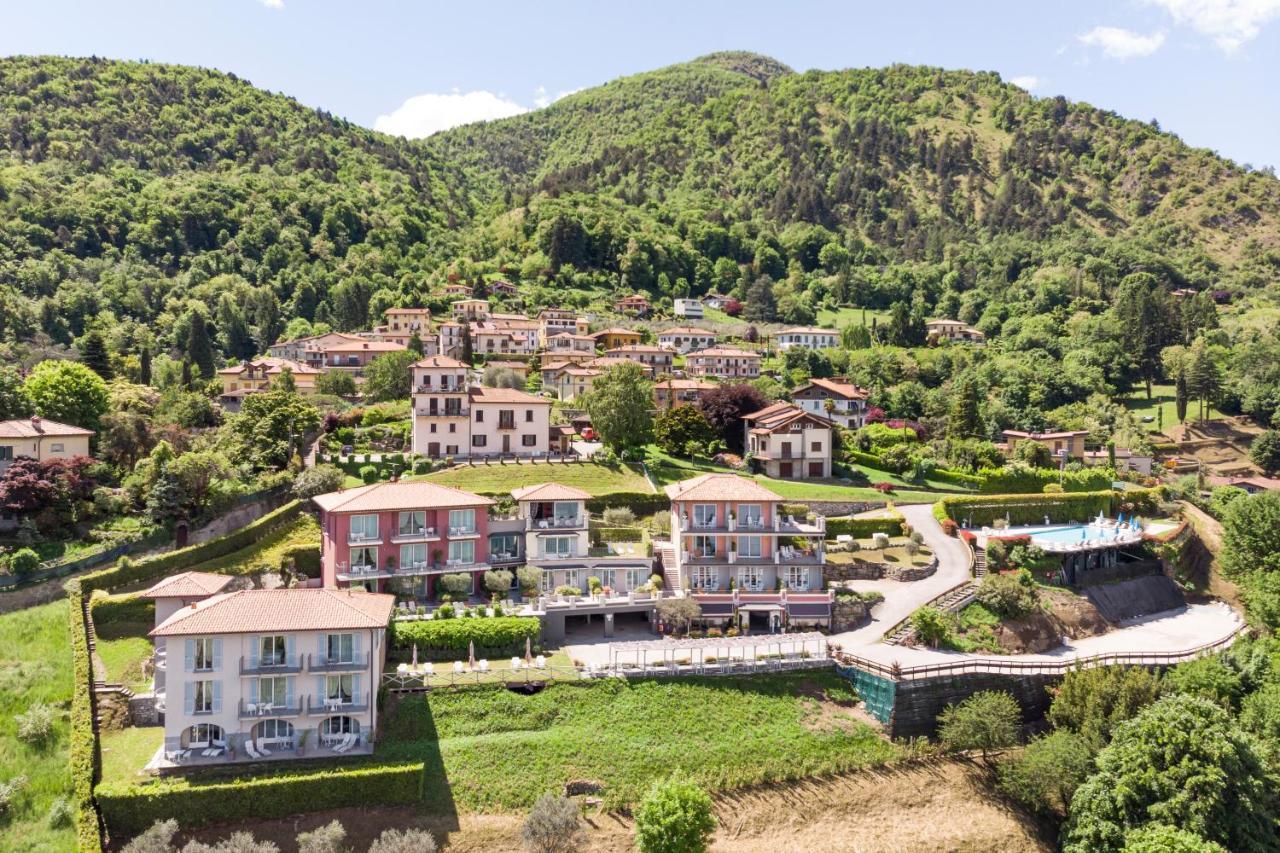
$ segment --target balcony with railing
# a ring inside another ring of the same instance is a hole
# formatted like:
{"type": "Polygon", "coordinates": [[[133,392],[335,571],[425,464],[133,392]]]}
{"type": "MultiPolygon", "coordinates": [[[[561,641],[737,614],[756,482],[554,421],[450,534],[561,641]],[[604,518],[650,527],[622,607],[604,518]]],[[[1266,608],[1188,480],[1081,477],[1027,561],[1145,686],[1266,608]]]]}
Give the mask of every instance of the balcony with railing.
{"type": "Polygon", "coordinates": [[[367,564],[349,565],[341,561],[336,564],[336,576],[338,580],[345,581],[367,580],[391,577],[394,572],[394,567],[379,568],[376,564],[367,564]]]}
{"type": "Polygon", "coordinates": [[[530,517],[527,521],[526,530],[566,530],[583,529],[587,527],[587,518],[584,514],[566,517],[562,516],[535,518],[530,517]]]}
{"type": "Polygon", "coordinates": [[[448,535],[450,539],[457,539],[478,537],[480,534],[478,528],[474,526],[452,527],[448,527],[448,535]]]}
{"type": "Polygon", "coordinates": [[[682,564],[688,566],[711,565],[821,565],[825,563],[825,554],[822,548],[806,550],[786,545],[775,549],[762,551],[759,555],[745,554],[735,550],[724,550],[709,554],[689,551],[682,552],[682,564]]]}
{"type": "Polygon", "coordinates": [[[291,674],[301,672],[302,668],[302,659],[296,654],[286,654],[263,657],[253,656],[246,657],[242,656],[239,660],[239,675],[264,675],[291,674]]]}
{"type": "Polygon", "coordinates": [[[494,551],[490,551],[489,557],[489,561],[492,565],[499,566],[506,566],[523,562],[523,556],[518,550],[506,552],[494,551]]]}
{"type": "Polygon", "coordinates": [[[402,544],[431,541],[440,539],[440,535],[436,528],[419,526],[398,528],[391,538],[392,544],[402,544]]]}
{"type": "Polygon", "coordinates": [[[305,711],[303,704],[297,697],[291,701],[275,702],[249,702],[241,698],[238,707],[238,718],[242,720],[294,717],[303,715],[305,711]]]}
{"type": "Polygon", "coordinates": [[[369,669],[370,661],[370,653],[366,651],[362,654],[354,654],[349,659],[331,658],[326,655],[307,655],[307,668],[310,673],[328,673],[361,672],[369,669]]]}
{"type": "Polygon", "coordinates": [[[366,692],[363,696],[342,697],[308,696],[306,700],[307,713],[311,715],[345,715],[361,713],[370,710],[370,694],[366,692]]]}
{"type": "Polygon", "coordinates": [[[347,545],[376,545],[381,544],[382,540],[381,531],[373,532],[349,530],[347,538],[347,545]]]}
{"type": "Polygon", "coordinates": [[[461,418],[468,417],[470,413],[470,408],[466,407],[452,408],[453,407],[434,408],[427,406],[415,406],[415,412],[418,416],[429,417],[442,417],[451,418],[456,417],[461,418]]]}

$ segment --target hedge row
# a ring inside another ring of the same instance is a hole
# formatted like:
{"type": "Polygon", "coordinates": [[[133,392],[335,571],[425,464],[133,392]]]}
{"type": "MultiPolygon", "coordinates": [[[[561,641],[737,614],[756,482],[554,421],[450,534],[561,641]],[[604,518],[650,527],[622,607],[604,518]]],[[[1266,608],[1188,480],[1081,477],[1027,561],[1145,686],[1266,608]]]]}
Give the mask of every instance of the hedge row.
{"type": "Polygon", "coordinates": [[[97,797],[108,832],[118,840],[137,835],[159,820],[175,818],[184,831],[213,823],[234,823],[255,819],[277,819],[305,813],[356,806],[412,805],[421,801],[424,781],[423,763],[400,763],[387,765],[336,767],[309,773],[269,775],[206,783],[181,779],[165,779],[145,784],[112,783],[98,787],[97,797]]]}
{"type": "Polygon", "coordinates": [[[285,561],[292,560],[294,565],[294,571],[298,574],[311,578],[321,577],[321,564],[320,547],[318,543],[296,545],[286,549],[282,555],[282,568],[285,561]]]}
{"type": "Polygon", "coordinates": [[[981,481],[979,489],[984,494],[1004,495],[1019,493],[1042,493],[1046,485],[1060,484],[1065,491],[1073,493],[1094,492],[1109,488],[1114,480],[1114,472],[1108,468],[1088,468],[1078,471],[1059,471],[1055,469],[1033,468],[1021,465],[998,468],[984,468],[977,473],[981,481]]]}
{"type": "Polygon", "coordinates": [[[416,644],[421,651],[430,650],[466,653],[472,643],[488,651],[523,652],[526,641],[537,640],[540,630],[540,620],[532,617],[497,617],[493,618],[466,618],[413,621],[392,621],[389,644],[405,650],[416,644]]]}
{"type": "Polygon", "coordinates": [[[644,540],[644,529],[637,527],[601,527],[590,527],[590,538],[593,545],[597,545],[607,542],[640,542],[644,540]]]}
{"type": "Polygon", "coordinates": [[[82,593],[87,594],[99,589],[108,590],[131,583],[159,578],[172,572],[227,555],[251,545],[277,526],[297,516],[302,510],[302,501],[293,500],[230,534],[201,543],[131,563],[118,563],[112,567],[85,574],[80,579],[82,593]]]}
{"type": "Polygon", "coordinates": [[[616,492],[600,496],[592,497],[585,502],[587,510],[594,514],[601,514],[606,508],[621,507],[629,507],[637,517],[647,516],[660,511],[670,510],[672,500],[664,494],[658,494],[631,492],[616,492]]]}
{"type": "Polygon", "coordinates": [[[850,535],[857,539],[869,539],[876,533],[883,533],[893,536],[903,535],[904,518],[900,515],[892,518],[877,518],[827,517],[826,522],[826,531],[829,539],[839,535],[850,535]]]}
{"type": "Polygon", "coordinates": [[[99,754],[94,728],[93,671],[82,604],[83,594],[78,580],[72,580],[67,585],[74,680],[74,687],[70,711],[70,768],[73,785],[77,849],[83,853],[100,853],[103,849],[100,822],[94,798],[94,786],[100,775],[99,754]]]}
{"type": "Polygon", "coordinates": [[[1100,513],[1109,514],[1117,493],[1108,490],[1062,494],[1024,494],[961,496],[948,496],[939,501],[935,508],[936,518],[940,507],[944,517],[960,523],[967,518],[972,526],[988,525],[997,518],[1008,518],[1011,524],[1042,524],[1046,515],[1052,523],[1089,521],[1100,513]]]}
{"type": "Polygon", "coordinates": [[[113,596],[102,594],[90,598],[90,608],[95,627],[120,622],[151,623],[154,619],[154,600],[143,598],[140,594],[113,596]]]}
{"type": "Polygon", "coordinates": [[[928,479],[972,489],[982,490],[984,482],[982,477],[964,472],[938,468],[928,472],[928,479]]]}

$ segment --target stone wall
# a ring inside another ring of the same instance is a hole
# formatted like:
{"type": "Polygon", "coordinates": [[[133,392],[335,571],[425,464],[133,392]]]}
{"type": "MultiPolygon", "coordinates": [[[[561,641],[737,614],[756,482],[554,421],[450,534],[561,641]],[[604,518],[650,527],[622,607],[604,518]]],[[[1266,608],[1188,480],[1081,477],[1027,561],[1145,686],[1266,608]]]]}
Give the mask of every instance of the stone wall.
{"type": "Polygon", "coordinates": [[[148,693],[134,696],[129,700],[129,708],[132,725],[136,727],[149,727],[160,726],[162,722],[160,713],[157,707],[155,694],[148,693]]]}
{"type": "Polygon", "coordinates": [[[876,580],[885,579],[903,582],[910,582],[924,579],[934,574],[939,566],[936,556],[925,566],[912,566],[866,561],[858,559],[848,563],[836,563],[828,561],[824,569],[824,579],[828,581],[865,580],[876,580]]]}
{"type": "Polygon", "coordinates": [[[830,629],[832,633],[838,633],[854,630],[869,621],[871,609],[866,602],[856,598],[836,596],[833,604],[830,629]]]}
{"type": "Polygon", "coordinates": [[[1047,712],[1051,699],[1049,688],[1061,681],[1062,675],[1035,674],[1015,675],[988,673],[973,673],[897,682],[893,710],[889,725],[890,734],[894,737],[937,736],[937,718],[948,705],[957,704],[976,693],[984,691],[1003,691],[1012,694],[1022,710],[1023,720],[1029,722],[1042,718],[1047,712]]]}

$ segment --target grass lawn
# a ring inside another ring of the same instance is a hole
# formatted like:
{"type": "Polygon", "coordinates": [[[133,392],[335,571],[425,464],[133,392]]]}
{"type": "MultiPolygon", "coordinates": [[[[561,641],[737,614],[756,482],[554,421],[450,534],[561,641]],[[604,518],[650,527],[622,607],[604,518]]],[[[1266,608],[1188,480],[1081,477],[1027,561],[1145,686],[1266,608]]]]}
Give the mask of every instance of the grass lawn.
{"type": "Polygon", "coordinates": [[[1001,621],[998,616],[979,603],[975,602],[968,605],[956,615],[953,629],[945,647],[957,651],[972,653],[1007,654],[1008,652],[997,642],[994,629],[1001,621]]]}
{"type": "Polygon", "coordinates": [[[285,554],[292,548],[305,545],[317,545],[321,537],[317,521],[308,513],[301,513],[248,547],[224,556],[191,566],[189,570],[228,574],[247,574],[259,571],[277,571],[285,554]]]}
{"type": "Polygon", "coordinates": [[[122,782],[129,783],[138,780],[138,775],[163,743],[164,730],[161,726],[107,731],[100,732],[100,743],[102,763],[102,783],[122,782]]]}
{"type": "Polygon", "coordinates": [[[50,811],[56,801],[71,796],[71,782],[68,767],[69,731],[68,712],[73,686],[67,605],[66,599],[0,616],[0,783],[22,776],[26,778],[10,818],[0,823],[0,851],[74,851],[74,832],[69,819],[65,825],[51,826],[50,811]],[[41,746],[32,746],[17,737],[17,716],[39,701],[55,708],[53,735],[41,746]]]}
{"type": "Polygon", "coordinates": [[[857,696],[847,682],[827,670],[738,678],[701,678],[628,682],[617,678],[583,684],[555,684],[532,697],[497,688],[408,694],[384,728],[377,755],[381,760],[420,759],[441,766],[443,777],[427,774],[428,811],[506,811],[527,809],[541,793],[560,790],[571,779],[603,781],[605,806],[615,808],[637,802],[652,781],[675,771],[684,771],[711,791],[843,771],[891,761],[900,751],[851,714],[857,696]]]}
{"type": "Polygon", "coordinates": [[[905,539],[899,538],[891,541],[890,547],[876,550],[873,539],[864,539],[856,540],[861,548],[855,552],[827,552],[827,560],[832,563],[852,563],[857,561],[874,563],[907,564],[915,566],[927,566],[932,557],[932,552],[928,547],[921,545],[914,556],[907,554],[905,547],[905,539]]]}
{"type": "Polygon", "coordinates": [[[816,318],[818,326],[840,329],[850,325],[864,325],[870,330],[873,320],[880,324],[886,322],[889,316],[889,311],[843,306],[834,311],[825,309],[817,311],[816,318]]]}
{"type": "MultiPolygon", "coordinates": [[[[832,480],[780,480],[754,474],[755,479],[787,500],[816,500],[881,502],[889,499],[897,503],[934,503],[941,497],[938,493],[905,488],[886,494],[869,487],[846,486],[832,480]]],[[[709,472],[743,473],[702,460],[689,460],[669,456],[654,446],[648,446],[648,469],[660,486],[697,476],[709,472]]],[[[889,478],[884,472],[875,472],[881,478],[889,478]]]]}
{"type": "Polygon", "coordinates": [[[144,692],[150,689],[151,678],[143,675],[142,667],[145,661],[150,658],[153,648],[150,640],[145,637],[145,633],[154,625],[148,625],[140,631],[141,636],[123,636],[117,639],[100,641],[97,646],[98,656],[106,670],[104,680],[122,683],[136,692],[144,692]]]}
{"type": "Polygon", "coordinates": [[[520,463],[522,464],[460,466],[415,478],[478,493],[505,494],[516,488],[550,481],[582,489],[596,496],[619,492],[652,493],[649,483],[640,472],[628,466],[609,468],[591,463],[520,463]]]}
{"type": "MultiPolygon", "coordinates": [[[[1118,402],[1140,419],[1149,416],[1154,420],[1143,425],[1151,431],[1156,431],[1158,422],[1157,409],[1163,409],[1163,426],[1167,429],[1177,424],[1175,386],[1171,384],[1159,385],[1152,385],[1152,397],[1148,401],[1144,388],[1137,388],[1133,394],[1117,398],[1118,402]]],[[[1198,404],[1189,400],[1187,411],[1188,421],[1194,420],[1198,412],[1198,404]]],[[[1208,417],[1213,418],[1225,417],[1218,409],[1211,408],[1208,417]]]]}

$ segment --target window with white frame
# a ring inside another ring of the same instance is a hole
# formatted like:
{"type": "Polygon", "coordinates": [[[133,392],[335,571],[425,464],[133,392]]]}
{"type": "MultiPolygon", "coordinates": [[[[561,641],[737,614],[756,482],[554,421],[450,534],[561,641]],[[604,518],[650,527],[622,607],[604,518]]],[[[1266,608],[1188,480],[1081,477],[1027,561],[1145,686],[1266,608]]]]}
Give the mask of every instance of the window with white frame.
{"type": "Polygon", "coordinates": [[[212,713],[214,706],[214,682],[208,680],[194,681],[194,688],[192,710],[193,714],[212,713]]]}
{"type": "Polygon", "coordinates": [[[548,536],[539,538],[541,556],[547,558],[563,558],[575,556],[576,536],[548,536]]]}
{"type": "Polygon", "coordinates": [[[571,570],[564,573],[564,581],[566,585],[581,589],[582,587],[582,576],[580,570],[571,570]]]}
{"type": "Polygon", "coordinates": [[[763,519],[762,506],[758,504],[740,504],[738,507],[738,526],[745,528],[758,528],[763,526],[763,519]]]}
{"type": "Polygon", "coordinates": [[[459,510],[451,510],[449,514],[449,524],[451,534],[455,535],[476,533],[475,514],[475,509],[461,509],[459,510]]]}
{"type": "Polygon", "coordinates": [[[427,547],[425,543],[417,543],[419,544],[403,545],[400,549],[400,569],[418,569],[425,568],[427,564],[427,547]]]}
{"type": "Polygon", "coordinates": [[[284,665],[287,661],[287,646],[285,637],[281,635],[261,636],[259,643],[259,660],[261,666],[275,666],[284,665]]]}
{"type": "Polygon", "coordinates": [[[366,546],[354,547],[350,549],[350,555],[351,567],[354,569],[373,569],[377,567],[377,548],[366,546]]]}
{"type": "Polygon", "coordinates": [[[540,570],[540,588],[544,594],[550,593],[554,590],[555,584],[554,572],[547,570],[540,570]]]}
{"type": "Polygon", "coordinates": [[[399,513],[398,524],[398,535],[404,536],[419,535],[425,534],[425,521],[426,515],[425,511],[408,511],[399,513]]]}
{"type": "Polygon", "coordinates": [[[697,590],[713,590],[718,589],[719,585],[718,571],[714,567],[704,566],[693,567],[690,579],[691,588],[697,590]]]}
{"type": "Polygon", "coordinates": [[[462,541],[451,541],[449,544],[448,561],[452,564],[470,564],[475,562],[475,542],[472,540],[464,540],[462,541]]]}
{"type": "Polygon", "coordinates": [[[214,638],[196,638],[194,642],[193,671],[211,671],[215,668],[214,649],[214,638]]]}
{"type": "Polygon", "coordinates": [[[255,739],[259,741],[279,742],[292,740],[294,731],[293,726],[288,720],[270,719],[258,723],[254,730],[255,739]]]}
{"type": "Polygon", "coordinates": [[[354,678],[352,674],[327,675],[325,683],[325,701],[331,703],[349,703],[353,701],[354,678]]]}
{"type": "Polygon", "coordinates": [[[762,537],[758,536],[740,536],[738,539],[738,553],[740,558],[759,558],[762,554],[762,537]]]}
{"type": "Polygon", "coordinates": [[[554,503],[553,512],[557,525],[562,526],[569,526],[577,522],[580,516],[579,509],[579,503],[571,501],[565,502],[558,501],[554,503]]]}
{"type": "Polygon", "coordinates": [[[327,634],[326,639],[326,657],[329,662],[344,663],[350,663],[354,661],[354,636],[348,632],[341,634],[327,634]]]}
{"type": "Polygon", "coordinates": [[[201,723],[190,726],[187,731],[188,737],[186,744],[187,748],[211,747],[215,741],[224,741],[223,730],[219,725],[207,723],[201,723]]]}
{"type": "Polygon", "coordinates": [[[740,588],[747,591],[760,591],[763,587],[763,570],[757,566],[746,566],[739,569],[738,578],[740,588]]]}
{"type": "Polygon", "coordinates": [[[327,737],[351,734],[359,734],[360,728],[359,721],[347,716],[333,716],[325,719],[321,725],[321,735],[327,737]]]}
{"type": "Polygon", "coordinates": [[[695,536],[693,542],[692,552],[695,558],[709,558],[716,556],[715,538],[711,536],[695,536]]]}
{"type": "Polygon", "coordinates": [[[808,567],[791,566],[787,568],[785,582],[788,589],[792,590],[803,591],[809,589],[809,580],[810,572],[808,567]]]}
{"type": "Polygon", "coordinates": [[[598,578],[602,587],[614,588],[615,570],[609,569],[599,569],[592,575],[598,578]]]}
{"type": "Polygon", "coordinates": [[[716,516],[717,506],[713,504],[694,504],[693,526],[703,528],[711,528],[716,526],[716,516]]]}
{"type": "Polygon", "coordinates": [[[288,678],[278,676],[258,679],[258,703],[284,707],[288,705],[288,678]]]}
{"type": "Polygon", "coordinates": [[[650,572],[642,568],[625,569],[625,579],[627,590],[634,590],[648,582],[650,572]]]}
{"type": "Polygon", "coordinates": [[[364,515],[352,515],[350,523],[350,541],[374,541],[378,539],[378,514],[366,514],[364,515]]]}

